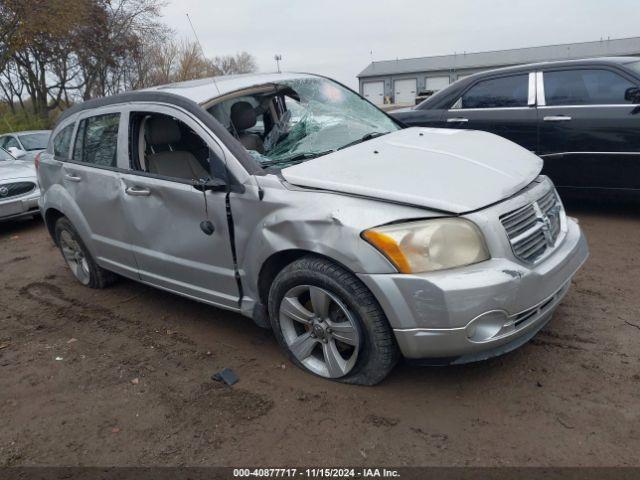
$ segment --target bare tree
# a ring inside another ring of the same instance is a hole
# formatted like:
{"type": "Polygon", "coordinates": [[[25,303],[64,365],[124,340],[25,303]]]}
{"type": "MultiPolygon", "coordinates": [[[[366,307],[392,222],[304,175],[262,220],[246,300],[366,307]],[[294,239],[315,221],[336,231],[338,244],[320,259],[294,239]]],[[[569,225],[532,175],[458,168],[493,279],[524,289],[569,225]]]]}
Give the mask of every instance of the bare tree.
{"type": "Polygon", "coordinates": [[[184,40],[179,44],[178,51],[179,49],[175,73],[173,81],[183,81],[206,77],[211,75],[210,64],[202,54],[199,45],[195,42],[191,42],[184,40]]]}
{"type": "Polygon", "coordinates": [[[130,88],[142,88],[169,83],[223,75],[252,72],[257,70],[255,59],[249,54],[245,52],[232,56],[217,57],[211,60],[204,57],[198,43],[186,40],[178,41],[169,39],[163,42],[156,42],[151,45],[143,45],[134,65],[135,71],[130,74],[130,88]]]}
{"type": "Polygon", "coordinates": [[[82,82],[78,86],[81,90],[83,99],[113,94],[127,88],[127,80],[130,76],[126,70],[132,66],[132,62],[142,50],[145,43],[162,42],[169,30],[157,20],[163,3],[159,0],[99,0],[94,2],[91,21],[86,24],[78,38],[77,47],[79,66],[82,72],[82,82]]]}
{"type": "Polygon", "coordinates": [[[226,75],[247,73],[251,73],[257,71],[257,67],[255,59],[253,56],[246,52],[241,52],[234,55],[216,56],[213,60],[214,68],[218,71],[220,75],[226,75]]]}

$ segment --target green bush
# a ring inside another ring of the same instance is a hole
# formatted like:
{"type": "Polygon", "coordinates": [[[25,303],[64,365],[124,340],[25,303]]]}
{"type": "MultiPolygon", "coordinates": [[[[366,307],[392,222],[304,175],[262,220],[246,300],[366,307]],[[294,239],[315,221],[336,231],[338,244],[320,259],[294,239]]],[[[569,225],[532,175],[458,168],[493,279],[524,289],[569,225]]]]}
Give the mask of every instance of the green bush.
{"type": "Polygon", "coordinates": [[[5,105],[0,108],[0,134],[10,132],[29,130],[37,130],[49,128],[48,122],[44,121],[43,119],[25,111],[20,111],[13,114],[5,105]]]}

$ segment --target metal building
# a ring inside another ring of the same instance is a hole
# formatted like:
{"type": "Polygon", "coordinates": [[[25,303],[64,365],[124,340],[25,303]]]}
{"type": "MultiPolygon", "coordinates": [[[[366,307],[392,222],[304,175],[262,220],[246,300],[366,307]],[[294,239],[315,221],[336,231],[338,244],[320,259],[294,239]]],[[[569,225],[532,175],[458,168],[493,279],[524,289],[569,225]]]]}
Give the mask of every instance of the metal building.
{"type": "Polygon", "coordinates": [[[640,37],[619,39],[610,39],[590,42],[554,45],[515,49],[392,60],[371,62],[358,76],[360,93],[374,103],[414,104],[417,92],[428,90],[436,91],[461,78],[480,71],[503,67],[537,62],[610,56],[640,56],[640,37]]]}

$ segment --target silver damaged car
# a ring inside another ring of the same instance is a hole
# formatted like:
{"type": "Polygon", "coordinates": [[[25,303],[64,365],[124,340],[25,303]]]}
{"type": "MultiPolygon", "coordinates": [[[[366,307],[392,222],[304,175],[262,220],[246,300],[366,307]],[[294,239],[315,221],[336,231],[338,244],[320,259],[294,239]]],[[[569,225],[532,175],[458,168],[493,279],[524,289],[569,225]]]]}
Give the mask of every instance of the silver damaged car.
{"type": "Polygon", "coordinates": [[[43,194],[39,203],[49,231],[77,280],[91,288],[104,288],[119,275],[253,318],[260,325],[271,330],[294,364],[318,376],[354,384],[374,384],[385,378],[401,356],[430,364],[457,364],[485,359],[520,347],[545,326],[570,287],[571,279],[589,255],[587,245],[577,222],[568,217],[550,179],[540,175],[542,160],[518,145],[491,134],[475,131],[405,128],[351,90],[325,77],[285,73],[221,77],[163,86],[83,103],[64,112],[39,163],[38,174],[43,194]]]}

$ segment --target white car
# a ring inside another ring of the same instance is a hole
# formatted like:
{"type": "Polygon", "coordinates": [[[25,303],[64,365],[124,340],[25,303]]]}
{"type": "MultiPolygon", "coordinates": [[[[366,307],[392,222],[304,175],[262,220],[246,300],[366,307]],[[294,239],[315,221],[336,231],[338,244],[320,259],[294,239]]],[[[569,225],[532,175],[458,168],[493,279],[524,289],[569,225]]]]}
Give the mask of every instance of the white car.
{"type": "Polygon", "coordinates": [[[13,156],[18,159],[28,161],[34,161],[36,155],[40,152],[46,149],[51,134],[51,130],[32,130],[5,134],[0,136],[0,147],[8,151],[13,156]]]}
{"type": "Polygon", "coordinates": [[[40,196],[40,190],[37,180],[35,167],[32,162],[19,160],[0,147],[0,221],[30,216],[39,215],[38,200],[40,196]]]}

